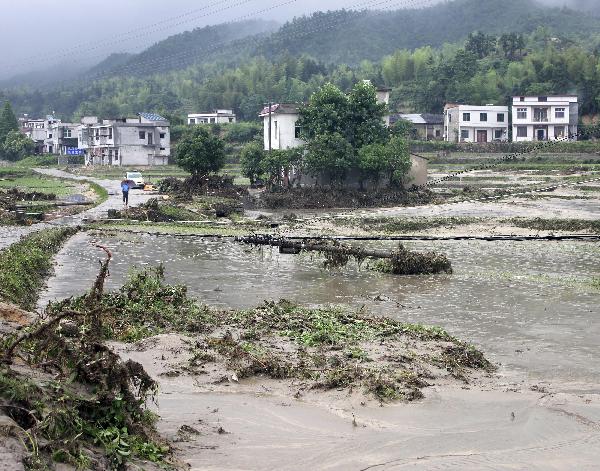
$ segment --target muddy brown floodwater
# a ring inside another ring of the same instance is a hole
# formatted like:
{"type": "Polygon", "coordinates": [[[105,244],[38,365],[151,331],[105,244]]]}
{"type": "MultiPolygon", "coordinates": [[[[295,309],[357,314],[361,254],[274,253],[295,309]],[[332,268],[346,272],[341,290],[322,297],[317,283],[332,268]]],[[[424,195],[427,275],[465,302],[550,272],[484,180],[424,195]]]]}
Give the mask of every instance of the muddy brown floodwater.
{"type": "Polygon", "coordinates": [[[384,406],[355,404],[349,396],[338,400],[295,398],[278,393],[276,385],[265,383],[255,385],[230,384],[201,387],[193,376],[167,377],[160,375],[182,356],[181,341],[176,335],[150,339],[151,348],[124,347],[121,353],[142,362],[161,385],[159,431],[176,442],[180,456],[194,470],[464,470],[597,470],[600,456],[600,290],[591,280],[600,277],[600,245],[586,242],[417,242],[406,245],[411,249],[445,251],[453,264],[454,274],[422,277],[398,277],[377,273],[352,265],[334,272],[322,270],[320,257],[281,255],[271,248],[251,249],[227,240],[163,237],[127,234],[80,233],[70,240],[58,255],[56,273],[39,303],[83,293],[96,275],[101,254],[92,244],[100,243],[112,249],[114,256],[108,287],[118,287],[132,268],[164,263],[169,281],[186,283],[192,295],[211,305],[236,308],[253,307],[265,299],[285,298],[307,304],[339,304],[407,321],[439,325],[458,337],[478,345],[491,360],[501,364],[498,382],[448,388],[440,384],[425,390],[426,399],[417,403],[384,406]],[[180,441],[178,432],[183,424],[199,431],[199,435],[180,441]]]}

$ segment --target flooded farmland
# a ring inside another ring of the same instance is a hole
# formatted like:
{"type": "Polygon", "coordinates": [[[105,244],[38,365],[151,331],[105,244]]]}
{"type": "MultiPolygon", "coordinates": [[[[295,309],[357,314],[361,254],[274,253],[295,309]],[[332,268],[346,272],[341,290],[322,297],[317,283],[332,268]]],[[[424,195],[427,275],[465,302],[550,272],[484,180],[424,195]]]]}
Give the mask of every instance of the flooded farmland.
{"type": "MultiPolygon", "coordinates": [[[[407,247],[418,251],[434,250],[447,253],[453,264],[454,274],[422,277],[397,277],[376,273],[352,263],[342,270],[329,271],[322,269],[322,259],[305,255],[281,255],[274,249],[251,249],[226,239],[181,238],[126,234],[81,233],[70,240],[57,257],[56,274],[50,281],[39,303],[83,293],[96,276],[100,254],[93,244],[106,245],[114,255],[108,287],[118,287],[133,268],[164,264],[169,281],[187,284],[191,294],[207,304],[224,308],[250,308],[267,299],[286,299],[312,305],[338,304],[390,316],[404,321],[442,326],[451,333],[481,347],[492,360],[502,365],[501,373],[520,376],[529,383],[551,384],[555,391],[590,393],[598,392],[600,346],[597,341],[600,334],[600,290],[593,281],[600,276],[600,249],[597,244],[585,242],[412,242],[407,247]]],[[[389,246],[390,242],[381,242],[378,246],[389,246]]]]}

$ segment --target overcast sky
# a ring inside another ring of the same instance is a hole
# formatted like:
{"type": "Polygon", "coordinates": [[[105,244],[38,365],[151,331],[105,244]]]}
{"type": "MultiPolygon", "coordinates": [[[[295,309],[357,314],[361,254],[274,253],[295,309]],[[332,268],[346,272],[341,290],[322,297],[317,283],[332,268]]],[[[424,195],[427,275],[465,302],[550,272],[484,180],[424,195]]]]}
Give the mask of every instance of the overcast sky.
{"type": "MultiPolygon", "coordinates": [[[[282,22],[295,16],[319,10],[362,7],[399,8],[403,6],[428,6],[439,0],[196,0],[103,0],[99,3],[85,0],[1,0],[3,19],[0,34],[0,77],[4,78],[32,70],[43,70],[56,63],[75,64],[96,64],[113,52],[137,52],[157,41],[179,32],[210,24],[256,17],[277,20],[282,22]]],[[[543,0],[560,4],[565,2],[582,0],[543,0]]]]}

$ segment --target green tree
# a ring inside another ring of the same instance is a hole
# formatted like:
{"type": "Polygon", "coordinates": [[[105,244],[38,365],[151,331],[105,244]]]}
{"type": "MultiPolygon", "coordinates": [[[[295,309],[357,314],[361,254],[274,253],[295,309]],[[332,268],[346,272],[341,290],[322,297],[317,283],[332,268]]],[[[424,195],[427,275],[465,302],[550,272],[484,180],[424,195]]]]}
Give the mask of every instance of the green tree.
{"type": "Polygon", "coordinates": [[[243,175],[250,179],[251,185],[254,185],[264,172],[263,167],[263,161],[265,158],[265,152],[261,143],[256,140],[245,145],[241,152],[240,160],[242,176],[243,175]]]}
{"type": "Polygon", "coordinates": [[[401,185],[406,182],[406,176],[410,171],[412,167],[412,162],[410,157],[410,153],[408,141],[399,136],[393,136],[385,147],[385,156],[384,171],[387,175],[391,185],[401,185]]]}
{"type": "Polygon", "coordinates": [[[276,187],[286,187],[293,186],[294,182],[290,180],[291,169],[295,169],[298,176],[301,169],[303,152],[303,147],[282,150],[273,150],[269,152],[265,152],[264,157],[261,162],[262,172],[268,176],[267,186],[271,191],[276,187]]]}
{"type": "Polygon", "coordinates": [[[176,161],[178,166],[189,172],[194,176],[202,177],[219,171],[224,167],[226,158],[224,142],[204,127],[200,126],[195,126],[186,131],[179,142],[176,147],[176,161]]]}
{"type": "Polygon", "coordinates": [[[349,126],[349,106],[348,97],[336,86],[330,83],[327,83],[312,95],[308,104],[300,108],[298,123],[302,130],[302,135],[305,140],[309,141],[319,136],[337,134],[348,138],[352,135],[349,126]]]}
{"type": "Polygon", "coordinates": [[[388,132],[383,118],[387,111],[387,104],[377,102],[377,93],[375,88],[370,82],[359,82],[353,88],[348,97],[348,121],[347,126],[351,129],[350,143],[355,149],[359,149],[366,145],[379,142],[385,142],[388,136],[388,132]]]}
{"type": "Polygon", "coordinates": [[[35,148],[35,142],[18,131],[10,131],[7,136],[2,147],[2,154],[4,158],[10,161],[17,161],[32,154],[35,148]]]}
{"type": "Polygon", "coordinates": [[[315,177],[324,176],[329,177],[331,182],[341,184],[345,179],[348,173],[356,164],[356,155],[355,151],[348,141],[340,133],[319,135],[308,143],[304,164],[307,172],[315,177]]]}
{"type": "Polygon", "coordinates": [[[10,104],[7,100],[0,114],[0,146],[3,145],[8,135],[12,131],[19,131],[18,122],[10,104]]]}
{"type": "Polygon", "coordinates": [[[361,177],[360,185],[362,190],[365,180],[369,180],[376,184],[378,183],[383,173],[387,167],[387,160],[386,145],[377,143],[375,144],[367,145],[360,149],[358,153],[358,166],[361,177]]]}
{"type": "Polygon", "coordinates": [[[470,33],[467,39],[465,46],[465,50],[474,54],[480,59],[486,57],[492,53],[495,49],[497,40],[494,36],[490,36],[478,31],[474,33],[470,33]]]}

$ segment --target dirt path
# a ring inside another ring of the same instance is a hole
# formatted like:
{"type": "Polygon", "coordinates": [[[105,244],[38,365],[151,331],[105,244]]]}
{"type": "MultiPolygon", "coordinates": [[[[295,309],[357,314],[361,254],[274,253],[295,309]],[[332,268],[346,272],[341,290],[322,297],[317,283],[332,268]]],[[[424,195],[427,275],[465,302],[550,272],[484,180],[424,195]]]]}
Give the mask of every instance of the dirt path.
{"type": "MultiPolygon", "coordinates": [[[[35,224],[30,226],[0,226],[0,251],[16,242],[22,237],[37,231],[58,225],[78,225],[83,223],[84,219],[97,219],[106,217],[108,209],[119,209],[123,206],[119,180],[105,180],[79,176],[57,169],[39,168],[35,168],[34,171],[40,174],[52,177],[72,180],[77,181],[91,181],[103,187],[108,192],[109,196],[106,201],[96,206],[75,215],[65,216],[46,223],[35,224]]],[[[130,193],[130,206],[137,206],[149,200],[152,196],[144,193],[139,190],[132,190],[130,193]]]]}

